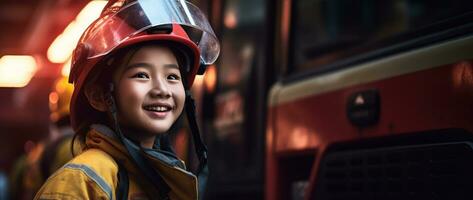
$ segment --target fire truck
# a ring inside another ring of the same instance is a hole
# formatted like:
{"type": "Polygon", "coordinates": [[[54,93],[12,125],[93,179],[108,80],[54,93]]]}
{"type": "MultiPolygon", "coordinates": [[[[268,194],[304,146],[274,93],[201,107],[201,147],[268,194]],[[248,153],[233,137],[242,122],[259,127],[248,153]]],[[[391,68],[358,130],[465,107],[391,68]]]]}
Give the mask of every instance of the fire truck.
{"type": "Polygon", "coordinates": [[[201,101],[203,130],[209,149],[211,171],[204,199],[265,199],[269,200],[334,199],[470,199],[473,195],[473,133],[473,2],[466,0],[391,0],[385,1],[363,0],[359,1],[337,0],[278,0],[274,1],[256,0],[213,0],[209,5],[209,15],[221,41],[222,53],[216,66],[207,71],[201,101]]]}
{"type": "Polygon", "coordinates": [[[358,1],[332,0],[328,1],[280,0],[277,5],[277,16],[274,63],[278,70],[278,79],[271,87],[267,102],[265,186],[265,200],[285,199],[473,199],[473,5],[471,1],[423,1],[419,0],[375,1],[368,0],[358,1]]]}

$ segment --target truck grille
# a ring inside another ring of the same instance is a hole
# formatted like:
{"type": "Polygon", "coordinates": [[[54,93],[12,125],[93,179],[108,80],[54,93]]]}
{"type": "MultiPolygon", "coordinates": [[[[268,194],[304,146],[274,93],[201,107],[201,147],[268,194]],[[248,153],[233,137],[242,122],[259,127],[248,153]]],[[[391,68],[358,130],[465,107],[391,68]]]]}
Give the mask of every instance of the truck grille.
{"type": "Polygon", "coordinates": [[[314,199],[327,199],[331,200],[348,199],[423,199],[473,199],[473,154],[472,143],[466,142],[394,147],[363,150],[346,150],[327,153],[322,161],[317,181],[314,199]]]}

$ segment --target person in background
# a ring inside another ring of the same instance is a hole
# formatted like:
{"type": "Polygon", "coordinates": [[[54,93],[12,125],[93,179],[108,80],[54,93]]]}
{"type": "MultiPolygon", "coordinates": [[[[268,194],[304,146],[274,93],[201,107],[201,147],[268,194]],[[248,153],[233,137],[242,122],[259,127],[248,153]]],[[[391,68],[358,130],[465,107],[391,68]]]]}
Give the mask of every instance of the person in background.
{"type": "Polygon", "coordinates": [[[50,118],[53,123],[50,128],[51,130],[51,141],[46,145],[38,163],[39,165],[39,169],[43,182],[53,173],[73,158],[72,149],[71,150],[74,132],[71,126],[70,119],[70,102],[72,97],[73,85],[68,83],[68,77],[61,76],[55,83],[53,90],[50,94],[49,102],[50,114],[50,118]]]}
{"type": "Polygon", "coordinates": [[[32,141],[27,141],[24,145],[24,153],[19,156],[14,163],[9,173],[9,179],[8,196],[10,199],[27,200],[31,199],[32,197],[31,191],[28,191],[27,188],[32,188],[28,184],[27,178],[31,173],[31,169],[35,161],[37,161],[40,154],[43,148],[43,143],[36,143],[32,141]]]}
{"type": "Polygon", "coordinates": [[[49,96],[50,120],[51,120],[50,129],[48,136],[34,145],[34,146],[26,155],[24,161],[19,163],[18,166],[23,166],[22,170],[17,172],[18,174],[15,182],[17,187],[12,195],[15,199],[32,199],[41,186],[51,174],[68,162],[73,157],[71,148],[73,139],[74,132],[70,124],[70,113],[69,109],[73,88],[72,84],[68,84],[68,78],[60,76],[55,82],[53,86],[52,91],[49,96]]]}

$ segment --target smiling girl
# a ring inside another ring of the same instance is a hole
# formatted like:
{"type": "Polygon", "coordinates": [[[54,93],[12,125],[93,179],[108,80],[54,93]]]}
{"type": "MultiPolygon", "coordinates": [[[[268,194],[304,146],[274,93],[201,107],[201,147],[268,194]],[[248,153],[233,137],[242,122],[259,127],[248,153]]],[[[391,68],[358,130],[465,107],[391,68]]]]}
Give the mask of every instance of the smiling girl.
{"type": "Polygon", "coordinates": [[[73,159],[51,176],[36,195],[35,199],[198,199],[197,178],[193,173],[187,171],[183,162],[178,159],[167,141],[167,134],[185,110],[200,163],[198,173],[206,166],[206,148],[201,140],[195,118],[195,109],[189,91],[195,77],[200,68],[213,63],[217,59],[219,52],[219,43],[208,22],[198,8],[191,4],[182,0],[115,0],[108,3],[99,18],[85,31],[74,52],[70,76],[70,80],[74,85],[74,91],[71,103],[71,121],[78,140],[82,141],[83,150],[73,159]]]}

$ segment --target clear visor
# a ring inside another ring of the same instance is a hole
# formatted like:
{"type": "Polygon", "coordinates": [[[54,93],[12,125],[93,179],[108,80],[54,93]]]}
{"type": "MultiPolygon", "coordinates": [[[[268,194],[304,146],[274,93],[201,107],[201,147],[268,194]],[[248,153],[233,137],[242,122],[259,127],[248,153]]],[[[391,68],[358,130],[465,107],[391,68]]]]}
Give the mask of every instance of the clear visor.
{"type": "Polygon", "coordinates": [[[180,24],[187,30],[192,29],[193,34],[188,34],[190,38],[198,47],[200,51],[201,61],[205,64],[213,64],[219,55],[220,47],[217,38],[204,14],[195,5],[183,0],[139,0],[129,4],[122,8],[117,12],[103,17],[96,21],[87,31],[85,37],[81,38],[80,43],[86,43],[92,51],[87,58],[97,57],[108,53],[125,40],[150,28],[162,25],[171,24],[180,24]]]}

